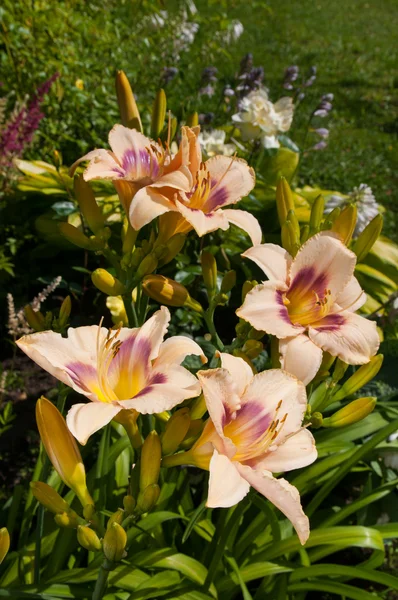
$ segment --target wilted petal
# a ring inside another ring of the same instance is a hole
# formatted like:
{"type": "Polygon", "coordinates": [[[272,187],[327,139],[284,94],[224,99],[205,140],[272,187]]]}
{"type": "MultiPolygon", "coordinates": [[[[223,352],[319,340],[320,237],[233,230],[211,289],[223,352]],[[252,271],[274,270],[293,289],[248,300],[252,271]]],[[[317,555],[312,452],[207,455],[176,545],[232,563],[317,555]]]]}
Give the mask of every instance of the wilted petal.
{"type": "Polygon", "coordinates": [[[247,321],[255,328],[277,336],[279,338],[284,338],[298,335],[304,331],[303,327],[299,325],[293,325],[290,320],[287,309],[283,302],[282,292],[287,288],[281,289],[281,283],[269,281],[253,288],[246,296],[244,303],[236,312],[238,316],[247,321]]]}
{"type": "Polygon", "coordinates": [[[279,341],[279,347],[281,362],[281,367],[288,372],[294,375],[306,385],[313,380],[321,365],[323,353],[321,349],[305,335],[303,334],[298,336],[284,339],[279,341]]]}
{"type": "Polygon", "coordinates": [[[230,374],[236,386],[238,395],[241,396],[253,378],[254,374],[251,368],[242,358],[233,356],[233,355],[226,353],[220,353],[221,362],[222,368],[226,369],[230,374]]]}
{"type": "Polygon", "coordinates": [[[177,208],[182,215],[192,226],[200,237],[210,232],[220,229],[224,230],[228,229],[229,225],[228,221],[223,211],[219,210],[206,214],[200,209],[192,209],[188,207],[181,202],[177,200],[176,205],[177,208]]]}
{"type": "Polygon", "coordinates": [[[146,186],[138,191],[132,199],[129,210],[129,219],[132,226],[135,230],[139,230],[159,216],[169,211],[177,210],[174,203],[167,197],[161,193],[161,191],[149,186],[146,186]]]}
{"type": "Polygon", "coordinates": [[[366,295],[363,291],[356,278],[353,276],[340,294],[336,298],[336,302],[342,309],[347,310],[354,312],[363,306],[366,301],[366,295]]]}
{"type": "Polygon", "coordinates": [[[256,470],[266,470],[275,473],[280,473],[304,467],[314,462],[317,457],[317,451],[315,445],[315,441],[311,433],[306,429],[301,429],[286,439],[282,444],[272,447],[265,457],[255,466],[256,470]]]}
{"type": "Polygon", "coordinates": [[[215,449],[213,455],[210,461],[210,471],[208,497],[206,505],[211,508],[227,508],[235,505],[245,497],[249,491],[250,485],[239,473],[236,467],[236,463],[232,463],[227,456],[218,453],[215,449]]]}
{"type": "Polygon", "coordinates": [[[289,270],[292,262],[292,258],[288,252],[283,248],[274,244],[263,244],[261,245],[254,246],[243,253],[242,256],[248,258],[257,264],[263,271],[270,281],[279,281],[285,283],[287,282],[289,270]]]}
{"type": "Polygon", "coordinates": [[[240,210],[234,209],[226,209],[222,211],[229,223],[234,225],[238,227],[248,234],[251,240],[253,245],[261,244],[262,235],[262,231],[259,223],[257,219],[247,211],[240,210]]]}
{"type": "Polygon", "coordinates": [[[237,202],[242,198],[248,195],[255,185],[255,174],[253,169],[249,167],[245,160],[237,158],[231,158],[219,155],[211,158],[205,163],[211,178],[211,186],[210,193],[207,199],[204,207],[207,212],[211,212],[220,207],[237,202]]]}
{"type": "Polygon", "coordinates": [[[73,436],[78,440],[80,444],[85,445],[89,437],[94,433],[110,422],[123,408],[115,404],[103,402],[91,402],[86,404],[75,404],[69,411],[66,418],[67,425],[73,436]]]}
{"type": "Polygon", "coordinates": [[[368,363],[370,358],[376,354],[380,344],[380,340],[377,331],[376,323],[354,313],[348,311],[344,311],[338,314],[331,314],[320,321],[313,327],[309,327],[309,336],[314,343],[333,356],[337,356],[346,363],[355,365],[368,363]]]}
{"type": "Polygon", "coordinates": [[[292,523],[299,537],[301,544],[305,544],[309,536],[309,521],[302,508],[298,490],[284,479],[275,479],[270,472],[266,471],[258,472],[247,466],[238,464],[237,468],[239,472],[248,482],[253,487],[279,509],[292,523]]]}

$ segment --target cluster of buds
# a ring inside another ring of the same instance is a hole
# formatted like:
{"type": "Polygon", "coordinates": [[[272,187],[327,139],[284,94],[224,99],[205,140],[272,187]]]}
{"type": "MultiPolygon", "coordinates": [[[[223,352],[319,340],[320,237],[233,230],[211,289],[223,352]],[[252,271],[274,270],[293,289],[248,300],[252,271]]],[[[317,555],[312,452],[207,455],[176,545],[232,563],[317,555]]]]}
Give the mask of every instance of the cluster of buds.
{"type": "Polygon", "coordinates": [[[259,89],[261,87],[264,77],[264,71],[263,67],[254,67],[253,62],[253,55],[249,53],[242,58],[240,65],[240,70],[238,77],[239,82],[236,88],[236,94],[240,100],[241,99],[248,95],[251,91],[259,89]]]}
{"type": "Polygon", "coordinates": [[[296,65],[291,65],[285,69],[283,85],[284,89],[288,90],[292,90],[294,89],[294,85],[292,84],[298,79],[299,73],[299,67],[296,65]]]}
{"type": "Polygon", "coordinates": [[[202,72],[199,93],[199,95],[206,95],[210,97],[214,95],[215,91],[214,89],[214,85],[217,81],[217,77],[218,69],[213,66],[209,66],[204,68],[202,72]]]}
{"type": "MultiPolygon", "coordinates": [[[[334,96],[331,92],[322,96],[321,101],[317,106],[312,116],[317,117],[324,118],[328,116],[333,107],[332,103],[334,96]]],[[[329,130],[326,128],[316,128],[311,131],[316,134],[321,139],[310,149],[315,150],[324,150],[327,146],[327,139],[329,135],[329,130]]]]}
{"type": "Polygon", "coordinates": [[[297,100],[300,101],[304,99],[305,95],[301,88],[306,88],[312,86],[316,79],[317,70],[316,66],[311,66],[306,76],[302,77],[300,84],[295,84],[299,77],[299,67],[296,65],[291,65],[285,69],[284,76],[283,85],[284,89],[289,90],[295,90],[297,96],[297,100]]]}

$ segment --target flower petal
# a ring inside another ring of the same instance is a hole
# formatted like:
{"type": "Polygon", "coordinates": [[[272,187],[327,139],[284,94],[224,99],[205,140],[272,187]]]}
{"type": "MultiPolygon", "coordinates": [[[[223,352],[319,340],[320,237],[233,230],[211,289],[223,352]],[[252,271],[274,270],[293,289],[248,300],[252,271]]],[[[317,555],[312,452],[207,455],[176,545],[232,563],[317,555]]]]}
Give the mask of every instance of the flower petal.
{"type": "Polygon", "coordinates": [[[167,212],[177,210],[173,202],[159,191],[149,186],[147,186],[142,188],[136,193],[131,202],[129,210],[129,219],[132,226],[135,230],[139,230],[157,217],[167,212]]]}
{"type": "Polygon", "coordinates": [[[280,369],[271,369],[255,375],[241,400],[243,406],[251,404],[253,411],[252,419],[253,423],[268,419],[268,423],[264,430],[268,427],[269,422],[277,419],[281,422],[285,418],[282,427],[278,428],[279,432],[275,440],[276,445],[281,443],[286,437],[300,429],[307,405],[307,399],[304,385],[294,376],[280,369]]]}
{"type": "Polygon", "coordinates": [[[287,251],[278,245],[272,244],[259,244],[261,245],[254,246],[243,253],[242,256],[248,258],[257,264],[264,272],[270,281],[277,281],[287,283],[289,270],[293,259],[287,251]]]}
{"type": "Polygon", "coordinates": [[[200,356],[204,362],[208,362],[200,346],[192,339],[186,336],[173,336],[162,343],[159,350],[159,354],[154,363],[154,369],[159,370],[166,368],[170,365],[180,365],[188,355],[193,355],[200,356]]]}
{"type": "Polygon", "coordinates": [[[211,177],[211,186],[210,193],[205,204],[205,208],[207,212],[211,212],[219,207],[238,202],[242,198],[248,195],[255,185],[255,173],[245,160],[234,157],[228,157],[219,155],[213,157],[206,161],[205,165],[211,177]]]}
{"type": "Polygon", "coordinates": [[[125,176],[125,172],[117,160],[116,156],[111,152],[105,149],[97,149],[88,153],[76,161],[71,167],[69,173],[72,177],[77,167],[82,161],[90,161],[90,162],[84,173],[84,179],[87,181],[95,179],[117,179],[125,176]]]}
{"type": "Polygon", "coordinates": [[[301,381],[306,385],[314,378],[320,367],[323,355],[322,350],[305,335],[302,334],[298,336],[284,339],[279,341],[279,349],[282,368],[296,376],[301,381]]]}
{"type": "Polygon", "coordinates": [[[222,211],[229,223],[234,225],[238,227],[248,234],[251,240],[253,245],[261,244],[262,235],[262,231],[260,225],[258,221],[253,215],[246,211],[235,209],[226,209],[222,211]]]}
{"type": "Polygon", "coordinates": [[[220,229],[224,230],[228,229],[229,225],[228,221],[223,211],[219,210],[206,214],[200,209],[192,209],[186,206],[181,202],[177,200],[176,203],[176,207],[182,215],[192,226],[200,237],[210,232],[220,229]]]}
{"type": "Polygon", "coordinates": [[[175,170],[163,175],[155,182],[151,186],[152,188],[163,187],[174,188],[172,189],[188,192],[190,191],[193,185],[193,179],[188,167],[181,166],[178,170],[175,170]]]}
{"type": "Polygon", "coordinates": [[[234,463],[229,460],[227,456],[218,453],[215,449],[213,455],[210,461],[210,471],[208,497],[206,506],[212,508],[227,508],[235,505],[239,502],[246,496],[250,489],[250,485],[239,473],[234,463]]]}
{"type": "Polygon", "coordinates": [[[353,276],[340,294],[336,298],[336,302],[342,309],[347,310],[351,312],[355,312],[365,304],[366,300],[366,295],[356,278],[353,276]]]}
{"type": "Polygon", "coordinates": [[[262,470],[264,469],[273,473],[279,473],[301,468],[313,463],[317,457],[317,452],[314,438],[310,432],[306,429],[301,429],[289,437],[281,444],[270,448],[268,453],[255,467],[256,470],[262,470]]]}
{"type": "Polygon", "coordinates": [[[238,316],[247,321],[254,327],[276,336],[279,338],[284,338],[298,335],[304,331],[303,327],[299,325],[293,325],[290,320],[287,309],[283,302],[282,293],[284,290],[279,282],[268,281],[253,288],[246,296],[244,303],[236,312],[238,316]]]}
{"type": "Polygon", "coordinates": [[[121,165],[125,173],[125,177],[134,181],[149,178],[153,180],[157,179],[160,174],[160,166],[158,157],[161,153],[160,147],[154,142],[136,130],[117,124],[112,129],[109,134],[109,144],[121,165]],[[157,152],[153,151],[155,147],[157,152]]]}
{"type": "Polygon", "coordinates": [[[149,340],[151,347],[149,358],[151,360],[155,359],[159,354],[160,347],[167,330],[170,319],[170,314],[169,309],[163,306],[158,310],[139,328],[139,332],[137,336],[137,340],[142,338],[149,340]]]}
{"type": "Polygon", "coordinates": [[[242,396],[246,388],[253,378],[254,374],[250,366],[242,358],[233,356],[233,355],[226,353],[220,353],[222,368],[228,370],[236,386],[238,395],[242,396]]]}
{"type": "Polygon", "coordinates": [[[93,402],[86,404],[75,404],[69,411],[66,418],[67,425],[73,436],[78,440],[81,445],[85,445],[89,437],[94,433],[110,422],[123,408],[115,404],[102,402],[93,402]]]}
{"type": "Polygon", "coordinates": [[[309,536],[309,521],[302,508],[298,490],[284,479],[275,479],[269,471],[258,472],[247,466],[238,464],[237,468],[239,472],[250,484],[253,487],[264,496],[282,512],[292,523],[299,537],[301,544],[305,544],[309,536]]]}
{"type": "Polygon", "coordinates": [[[329,232],[322,232],[310,238],[301,248],[297,254],[291,266],[290,275],[291,280],[289,292],[289,299],[293,305],[302,301],[303,297],[309,294],[313,297],[313,291],[323,298],[325,288],[331,291],[331,299],[335,300],[349,282],[353,274],[356,262],[356,256],[339,239],[329,232]]]}
{"type": "Polygon", "coordinates": [[[376,323],[354,313],[348,311],[344,311],[338,314],[331,314],[319,322],[316,327],[309,327],[309,336],[311,340],[325,351],[329,352],[333,356],[337,356],[346,363],[355,365],[368,363],[370,358],[376,354],[380,344],[380,340],[377,331],[376,323]]]}

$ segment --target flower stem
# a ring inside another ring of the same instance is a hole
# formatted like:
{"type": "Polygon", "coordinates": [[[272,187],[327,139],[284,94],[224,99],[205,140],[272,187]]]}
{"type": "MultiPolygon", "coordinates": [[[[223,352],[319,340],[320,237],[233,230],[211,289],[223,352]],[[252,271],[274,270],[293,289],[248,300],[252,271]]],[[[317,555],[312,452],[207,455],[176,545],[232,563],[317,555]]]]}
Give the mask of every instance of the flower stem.
{"type": "Polygon", "coordinates": [[[138,318],[136,311],[134,302],[130,291],[122,296],[128,320],[129,327],[139,327],[139,323],[138,318]]]}
{"type": "Polygon", "coordinates": [[[191,458],[189,452],[182,452],[169,456],[163,457],[161,465],[163,467],[169,467],[185,465],[193,464],[191,458]]]}
{"type": "Polygon", "coordinates": [[[110,571],[109,566],[109,561],[105,559],[103,563],[99,569],[94,591],[92,596],[92,600],[102,600],[103,597],[106,590],[109,575],[110,571]]]}
{"type": "Polygon", "coordinates": [[[205,321],[208,329],[212,337],[212,340],[215,344],[218,350],[224,351],[224,345],[219,337],[214,324],[214,319],[213,321],[215,307],[210,306],[209,309],[204,312],[203,315],[205,321]]]}

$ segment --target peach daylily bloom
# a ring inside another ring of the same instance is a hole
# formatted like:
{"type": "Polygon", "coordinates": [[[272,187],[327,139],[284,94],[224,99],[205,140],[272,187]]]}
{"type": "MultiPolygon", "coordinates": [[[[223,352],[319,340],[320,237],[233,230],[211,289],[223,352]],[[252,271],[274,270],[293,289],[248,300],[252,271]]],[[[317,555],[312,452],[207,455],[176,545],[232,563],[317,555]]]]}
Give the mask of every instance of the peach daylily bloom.
{"type": "Polygon", "coordinates": [[[41,332],[25,336],[16,342],[19,348],[43,368],[64,383],[88,398],[92,402],[73,405],[68,413],[66,421],[71,432],[81,444],[85,444],[91,435],[109,422],[124,409],[133,410],[145,414],[159,413],[172,408],[186,399],[198,396],[201,388],[196,377],[180,365],[187,355],[196,354],[206,361],[200,346],[185,336],[176,336],[163,341],[170,318],[169,310],[163,306],[142,327],[133,329],[123,328],[111,330],[98,326],[86,326],[68,329],[68,338],[63,338],[60,334],[50,331],[41,332]]]}
{"type": "MultiPolygon", "coordinates": [[[[175,160],[171,157],[170,152],[157,143],[136,130],[118,124],[113,127],[109,134],[109,143],[111,150],[97,149],[90,152],[75,162],[71,169],[72,175],[80,162],[90,160],[89,164],[83,174],[84,180],[105,179],[112,180],[124,208],[127,213],[133,197],[141,198],[144,204],[150,200],[153,218],[174,209],[173,198],[177,191],[189,191],[193,184],[192,175],[187,165],[188,157],[184,155],[185,161],[175,160]]],[[[138,217],[142,219],[142,215],[138,209],[138,217]]]]}
{"type": "MultiPolygon", "coordinates": [[[[218,229],[226,230],[231,223],[245,230],[251,238],[253,244],[260,244],[262,234],[257,218],[245,211],[224,208],[237,202],[249,194],[255,184],[255,174],[253,169],[247,165],[246,161],[235,157],[215,156],[202,163],[202,153],[198,137],[199,127],[191,128],[183,126],[181,143],[178,152],[173,159],[174,168],[188,167],[192,178],[192,184],[189,189],[185,189],[181,186],[174,195],[173,200],[163,212],[174,211],[180,216],[178,230],[183,232],[194,228],[199,237],[218,229]]],[[[142,191],[134,196],[130,207],[129,214],[132,227],[137,230],[153,220],[160,214],[156,203],[151,195],[142,191]]]]}
{"type": "Polygon", "coordinates": [[[298,490],[284,479],[273,477],[272,472],[283,472],[309,465],[317,458],[314,437],[302,424],[307,402],[304,385],[293,376],[281,370],[269,370],[253,376],[252,370],[244,360],[227,354],[221,354],[222,368],[198,372],[199,378],[210,417],[200,438],[187,454],[188,462],[210,471],[207,507],[230,507],[238,503],[248,492],[251,486],[267,498],[292,522],[302,544],[309,538],[309,521],[302,509],[298,490]]]}
{"type": "Polygon", "coordinates": [[[282,248],[273,244],[263,244],[250,249],[242,255],[252,260],[263,270],[269,280],[257,286],[247,294],[244,304],[237,311],[237,315],[255,327],[279,338],[279,346],[282,367],[295,375],[306,384],[314,378],[322,361],[323,350],[351,365],[365,364],[375,355],[379,347],[379,338],[375,323],[355,313],[366,301],[366,296],[353,274],[357,257],[333,233],[323,232],[310,238],[301,248],[294,259],[282,248]]]}

